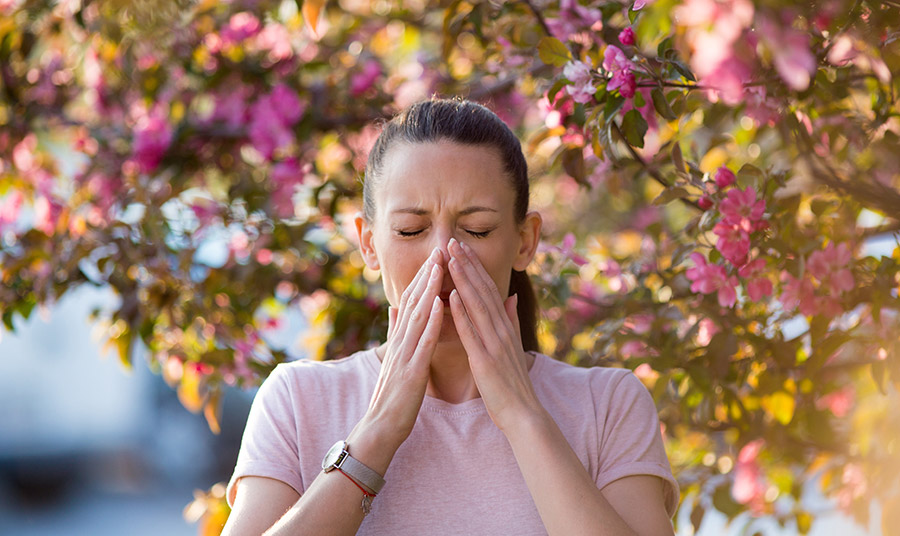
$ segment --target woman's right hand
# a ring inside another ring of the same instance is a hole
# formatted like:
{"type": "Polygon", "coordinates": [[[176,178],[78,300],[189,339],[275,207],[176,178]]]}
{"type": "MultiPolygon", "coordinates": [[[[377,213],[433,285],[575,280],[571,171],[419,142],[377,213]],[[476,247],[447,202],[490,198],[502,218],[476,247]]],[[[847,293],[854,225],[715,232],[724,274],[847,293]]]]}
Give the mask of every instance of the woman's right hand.
{"type": "Polygon", "coordinates": [[[436,247],[403,293],[397,308],[389,307],[389,324],[386,348],[377,382],[367,413],[348,439],[348,444],[353,445],[354,436],[372,430],[394,453],[412,431],[426,391],[431,360],[440,332],[445,308],[439,297],[443,276],[442,272],[443,252],[436,247]]]}

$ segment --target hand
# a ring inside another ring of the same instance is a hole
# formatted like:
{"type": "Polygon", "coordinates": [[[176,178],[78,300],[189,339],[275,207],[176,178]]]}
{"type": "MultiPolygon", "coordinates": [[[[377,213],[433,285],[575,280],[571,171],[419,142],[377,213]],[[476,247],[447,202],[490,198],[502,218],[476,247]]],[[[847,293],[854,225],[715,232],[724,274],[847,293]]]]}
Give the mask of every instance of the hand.
{"type": "Polygon", "coordinates": [[[395,449],[407,438],[414,425],[426,391],[431,360],[440,333],[443,314],[443,302],[438,298],[443,277],[442,272],[443,253],[436,247],[403,293],[398,308],[389,307],[389,325],[386,349],[376,386],[364,421],[375,424],[395,449]]]}
{"type": "Polygon", "coordinates": [[[449,264],[450,273],[456,288],[451,292],[450,301],[451,312],[457,331],[467,353],[470,367],[476,384],[493,422],[502,430],[519,419],[542,408],[535,393],[527,368],[527,358],[522,346],[517,311],[517,296],[510,297],[504,301],[494,282],[472,250],[466,245],[451,239],[448,249],[451,256],[449,264]]]}

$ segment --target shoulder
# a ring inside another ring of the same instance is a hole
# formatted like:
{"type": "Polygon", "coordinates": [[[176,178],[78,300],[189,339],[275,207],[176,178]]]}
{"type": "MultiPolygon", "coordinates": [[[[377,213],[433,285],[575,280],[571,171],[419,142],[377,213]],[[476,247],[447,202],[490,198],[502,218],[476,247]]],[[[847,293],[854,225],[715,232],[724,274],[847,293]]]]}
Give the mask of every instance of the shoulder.
{"type": "Polygon", "coordinates": [[[378,373],[377,359],[372,354],[372,350],[363,350],[342,358],[326,361],[300,360],[277,365],[265,383],[276,383],[290,390],[311,388],[316,385],[327,383],[333,388],[345,384],[356,385],[368,382],[377,377],[378,373]]]}
{"type": "Polygon", "coordinates": [[[610,393],[622,387],[632,390],[635,386],[643,388],[643,384],[638,379],[630,370],[622,368],[602,367],[581,367],[562,362],[540,353],[534,352],[535,358],[534,370],[532,375],[535,382],[543,385],[548,388],[557,389],[587,388],[596,395],[604,392],[610,393]]]}

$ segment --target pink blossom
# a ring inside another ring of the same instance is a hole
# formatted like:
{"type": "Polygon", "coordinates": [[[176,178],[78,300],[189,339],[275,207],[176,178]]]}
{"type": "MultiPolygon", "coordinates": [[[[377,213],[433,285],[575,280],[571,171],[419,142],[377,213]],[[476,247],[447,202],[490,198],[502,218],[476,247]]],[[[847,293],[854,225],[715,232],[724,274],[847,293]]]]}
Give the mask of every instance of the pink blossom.
{"type": "Polygon", "coordinates": [[[134,131],[133,156],[143,172],[150,173],[156,169],[169,147],[173,137],[173,130],[159,111],[142,116],[138,121],[134,131]]]}
{"type": "Polygon", "coordinates": [[[704,211],[710,209],[714,204],[710,197],[703,195],[698,201],[698,207],[704,211]]]}
{"type": "Polygon", "coordinates": [[[621,95],[626,98],[630,98],[634,96],[636,89],[636,80],[631,70],[625,69],[615,72],[607,86],[608,91],[609,90],[619,89],[621,95]]]}
{"type": "Polygon", "coordinates": [[[839,507],[844,511],[848,513],[853,500],[864,495],[868,489],[868,482],[866,476],[861,467],[858,463],[850,463],[844,466],[841,480],[842,486],[837,495],[839,507]]]}
{"type": "Polygon", "coordinates": [[[646,334],[650,332],[654,318],[653,314],[642,313],[644,314],[637,314],[627,317],[623,324],[624,327],[634,333],[640,335],[646,334]]]}
{"type": "Polygon", "coordinates": [[[751,0],[686,0],[675,11],[675,18],[678,23],[687,27],[686,36],[693,52],[690,61],[690,65],[702,84],[710,89],[707,97],[714,101],[720,98],[730,105],[735,105],[741,102],[745,84],[750,81],[754,54],[752,45],[747,46],[739,40],[753,21],[754,8],[751,0]]]}
{"type": "Polygon", "coordinates": [[[734,482],[732,488],[732,497],[739,503],[747,505],[755,512],[760,512],[764,505],[764,497],[766,485],[761,468],[757,460],[764,443],[764,439],[757,439],[745,445],[738,454],[734,474],[734,482]]]}
{"type": "Polygon", "coordinates": [[[735,287],[738,282],[734,276],[728,277],[724,267],[717,264],[709,264],[702,254],[695,252],[690,256],[696,265],[686,270],[686,277],[693,282],[689,290],[706,294],[717,292],[718,303],[723,307],[732,307],[736,301],[736,294],[735,287]]]}
{"type": "Polygon", "coordinates": [[[847,267],[852,259],[852,254],[846,243],[835,246],[835,242],[831,242],[823,250],[814,252],[809,257],[807,267],[810,273],[831,291],[832,295],[837,295],[852,290],[855,284],[853,274],[847,267]]]}
{"type": "Polygon", "coordinates": [[[591,101],[597,89],[592,84],[593,81],[590,67],[585,63],[578,61],[571,61],[564,66],[563,76],[573,83],[565,87],[567,92],[572,97],[575,102],[586,103],[591,101]]]}
{"type": "Polygon", "coordinates": [[[714,180],[716,185],[719,189],[723,189],[735,183],[736,179],[735,175],[730,169],[725,166],[720,166],[722,167],[718,168],[714,176],[714,180]]]}
{"type": "Polygon", "coordinates": [[[801,314],[809,316],[819,313],[819,303],[815,295],[815,289],[811,280],[807,277],[795,278],[786,272],[782,272],[781,280],[785,283],[783,288],[780,300],[786,310],[790,311],[799,307],[801,314]]]}
{"type": "Polygon", "coordinates": [[[633,7],[632,6],[633,11],[638,11],[640,10],[647,5],[652,3],[655,0],[635,0],[633,7]]]}
{"type": "Polygon", "coordinates": [[[715,247],[723,256],[727,260],[736,266],[742,266],[746,261],[750,248],[750,240],[749,233],[737,226],[723,222],[720,222],[714,226],[713,232],[719,237],[715,247]]]}
{"type": "Polygon", "coordinates": [[[561,0],[557,17],[547,17],[546,22],[553,36],[562,41],[582,40],[580,34],[589,30],[589,38],[602,29],[602,14],[600,10],[581,5],[577,0],[561,0]]]}
{"type": "Polygon", "coordinates": [[[364,65],[361,71],[352,75],[350,82],[350,92],[353,97],[359,97],[372,87],[377,79],[382,73],[380,64],[374,60],[369,60],[364,65]]]}
{"type": "Polygon", "coordinates": [[[253,39],[251,49],[254,50],[266,51],[269,60],[275,62],[281,61],[290,58],[293,54],[293,49],[290,40],[290,34],[284,26],[277,22],[273,22],[266,25],[253,39]]]}
{"type": "Polygon", "coordinates": [[[765,271],[766,265],[765,260],[758,258],[741,267],[739,271],[740,276],[748,279],[747,290],[750,299],[754,301],[760,301],[763,297],[772,295],[773,291],[773,286],[771,280],[765,276],[765,271]]]}
{"type": "Polygon", "coordinates": [[[223,43],[227,45],[240,43],[242,41],[259,33],[261,26],[259,21],[253,14],[246,12],[242,12],[232,15],[228,24],[221,30],[220,35],[223,43]]]}
{"type": "Polygon", "coordinates": [[[618,35],[619,40],[623,45],[630,46],[635,44],[635,34],[633,29],[629,26],[622,30],[618,35]]]}
{"type": "Polygon", "coordinates": [[[35,153],[37,146],[37,136],[33,133],[29,133],[18,143],[13,147],[13,163],[20,171],[27,172],[31,171],[36,165],[35,153]]]}
{"type": "Polygon", "coordinates": [[[270,179],[274,186],[271,196],[272,205],[277,216],[281,218],[288,218],[294,215],[295,211],[293,196],[298,185],[302,184],[305,176],[304,170],[300,165],[296,158],[290,158],[275,165],[270,174],[270,179]]]}
{"type": "Polygon", "coordinates": [[[715,334],[721,331],[717,324],[711,318],[704,318],[700,320],[696,338],[696,341],[699,346],[708,346],[715,334]]]}
{"type": "Polygon", "coordinates": [[[633,65],[621,49],[613,45],[608,45],[604,53],[604,59],[602,63],[603,68],[612,72],[625,69],[631,69],[633,65]]]}
{"type": "Polygon", "coordinates": [[[720,204],[719,209],[723,217],[722,221],[730,225],[734,225],[746,232],[752,232],[757,228],[761,218],[765,211],[765,200],[757,200],[756,193],[750,186],[745,189],[741,190],[736,188],[729,191],[726,197],[720,204]]]}
{"type": "Polygon", "coordinates": [[[619,347],[619,356],[625,359],[640,357],[644,357],[652,355],[656,355],[656,351],[648,347],[646,343],[640,340],[628,340],[619,347]]]}
{"type": "Polygon", "coordinates": [[[305,110],[305,106],[291,89],[281,83],[268,95],[260,97],[252,106],[250,111],[251,119],[249,131],[250,139],[254,146],[265,158],[270,159],[276,151],[292,144],[294,140],[294,135],[291,128],[299,119],[305,110]]]}
{"type": "Polygon", "coordinates": [[[62,212],[63,206],[54,200],[42,195],[35,200],[34,207],[34,228],[44,233],[51,237],[55,232],[58,220],[62,212]]]}
{"type": "Polygon", "coordinates": [[[17,222],[24,199],[23,194],[18,190],[11,190],[13,191],[0,202],[0,234],[2,234],[7,227],[13,225],[17,222]]]}
{"type": "Polygon", "coordinates": [[[245,260],[250,256],[249,238],[245,231],[240,230],[233,233],[228,244],[228,248],[231,253],[240,260],[245,260]]]}
{"type": "Polygon", "coordinates": [[[810,50],[808,34],[795,29],[789,24],[779,24],[764,17],[759,20],[758,27],[759,31],[772,53],[776,69],[781,77],[790,88],[796,91],[803,91],[807,89],[816,70],[816,59],[810,50]]]}
{"type": "Polygon", "coordinates": [[[852,386],[848,385],[840,389],[829,393],[821,397],[816,400],[816,408],[821,410],[826,408],[830,410],[836,417],[841,418],[847,415],[853,406],[855,397],[855,391],[852,386]]]}
{"type": "Polygon", "coordinates": [[[224,121],[231,129],[236,130],[243,126],[247,121],[248,117],[249,103],[248,101],[252,93],[252,89],[245,85],[238,83],[219,93],[216,98],[215,108],[211,120],[214,121],[224,121]]]}

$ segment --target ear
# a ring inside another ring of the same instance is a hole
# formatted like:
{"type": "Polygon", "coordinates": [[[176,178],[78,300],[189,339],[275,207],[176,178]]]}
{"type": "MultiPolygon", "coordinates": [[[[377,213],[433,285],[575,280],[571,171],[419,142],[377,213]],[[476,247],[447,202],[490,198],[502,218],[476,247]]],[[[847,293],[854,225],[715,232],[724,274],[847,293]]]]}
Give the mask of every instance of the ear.
{"type": "Polygon", "coordinates": [[[539,213],[534,210],[526,214],[525,221],[519,226],[519,233],[520,241],[518,250],[513,265],[513,269],[517,271],[524,271],[530,263],[536,252],[540,239],[540,233],[542,225],[542,219],[539,213]]]}
{"type": "Polygon", "coordinates": [[[380,265],[374,245],[374,239],[371,227],[363,216],[362,212],[357,212],[354,218],[361,254],[368,268],[372,270],[380,270],[380,265]]]}

